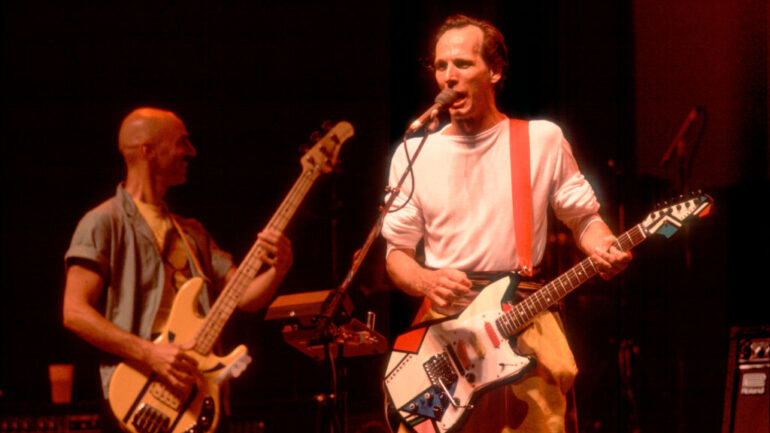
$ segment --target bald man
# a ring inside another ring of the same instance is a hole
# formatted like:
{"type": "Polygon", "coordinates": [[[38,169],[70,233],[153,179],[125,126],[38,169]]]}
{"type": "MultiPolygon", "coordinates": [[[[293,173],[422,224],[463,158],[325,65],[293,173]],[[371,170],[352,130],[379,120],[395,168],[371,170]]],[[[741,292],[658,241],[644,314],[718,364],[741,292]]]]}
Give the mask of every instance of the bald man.
{"type": "MultiPolygon", "coordinates": [[[[118,360],[128,360],[148,366],[171,386],[187,387],[195,382],[196,363],[185,351],[191,348],[172,343],[155,344],[150,341],[163,328],[176,292],[187,279],[198,276],[208,283],[199,298],[200,304],[206,312],[219,292],[236,272],[231,255],[220,249],[198,221],[171,214],[163,200],[169,187],[185,183],[188,163],[196,154],[184,124],[174,113],[154,108],[138,108],[125,117],[119,132],[118,143],[126,164],[126,178],[118,187],[115,195],[87,213],[78,224],[65,257],[66,275],[63,309],[64,325],[88,342],[102,350],[116,356],[113,362],[104,362],[100,367],[104,394],[106,399],[110,377],[118,360]]],[[[261,308],[271,299],[292,263],[292,250],[289,240],[279,232],[266,231],[257,235],[266,253],[262,259],[266,266],[249,284],[238,305],[242,310],[253,312],[261,308]]]]}

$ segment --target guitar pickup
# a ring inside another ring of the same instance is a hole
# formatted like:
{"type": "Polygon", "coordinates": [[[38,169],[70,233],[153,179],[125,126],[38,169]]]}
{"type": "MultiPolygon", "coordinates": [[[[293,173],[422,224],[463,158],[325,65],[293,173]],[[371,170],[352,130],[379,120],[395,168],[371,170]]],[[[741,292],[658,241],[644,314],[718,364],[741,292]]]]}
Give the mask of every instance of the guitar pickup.
{"type": "Polygon", "coordinates": [[[184,400],[185,396],[180,394],[174,390],[171,389],[164,384],[159,382],[153,382],[150,386],[149,393],[155,398],[169,407],[174,410],[179,410],[180,405],[182,400],[184,400]]]}
{"type": "MultiPolygon", "coordinates": [[[[461,376],[465,375],[465,370],[468,366],[464,366],[459,357],[452,344],[448,343],[443,346],[445,351],[449,356],[453,364],[461,376]]],[[[467,359],[467,352],[466,354],[465,354],[467,359]]]]}
{"type": "Polygon", "coordinates": [[[486,354],[486,350],[474,332],[469,332],[469,337],[471,346],[475,352],[478,358],[483,360],[486,354]]]}

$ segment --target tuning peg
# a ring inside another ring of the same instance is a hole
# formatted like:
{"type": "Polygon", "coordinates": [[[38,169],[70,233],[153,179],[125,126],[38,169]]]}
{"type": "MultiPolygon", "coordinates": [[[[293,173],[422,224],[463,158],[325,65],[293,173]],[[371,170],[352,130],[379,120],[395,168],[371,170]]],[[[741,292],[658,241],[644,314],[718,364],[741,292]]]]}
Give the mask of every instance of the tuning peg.
{"type": "Polygon", "coordinates": [[[309,138],[311,142],[311,143],[315,143],[319,141],[321,137],[321,133],[318,131],[314,131],[314,132],[310,134],[309,138]]]}
{"type": "Polygon", "coordinates": [[[331,120],[327,120],[322,123],[321,128],[326,132],[328,132],[334,126],[332,121],[331,120]]]}

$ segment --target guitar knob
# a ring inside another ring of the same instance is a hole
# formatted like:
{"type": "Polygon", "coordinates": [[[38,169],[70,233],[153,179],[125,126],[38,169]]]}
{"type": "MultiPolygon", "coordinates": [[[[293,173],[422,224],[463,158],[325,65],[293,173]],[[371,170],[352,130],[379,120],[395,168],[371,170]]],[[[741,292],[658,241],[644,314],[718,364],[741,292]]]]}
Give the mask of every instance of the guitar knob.
{"type": "Polygon", "coordinates": [[[433,409],[434,414],[436,418],[440,418],[443,412],[443,410],[441,406],[434,406],[433,409]]]}

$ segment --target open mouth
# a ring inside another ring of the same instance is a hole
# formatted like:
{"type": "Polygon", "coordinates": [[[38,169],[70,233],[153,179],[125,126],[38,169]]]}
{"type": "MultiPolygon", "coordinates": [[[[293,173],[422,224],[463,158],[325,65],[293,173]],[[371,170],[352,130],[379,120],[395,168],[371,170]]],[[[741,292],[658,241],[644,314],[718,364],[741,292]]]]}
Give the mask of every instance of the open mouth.
{"type": "Polygon", "coordinates": [[[460,95],[458,99],[457,98],[453,104],[452,104],[450,108],[459,108],[465,103],[467,96],[464,94],[460,93],[459,95],[460,95]]]}

